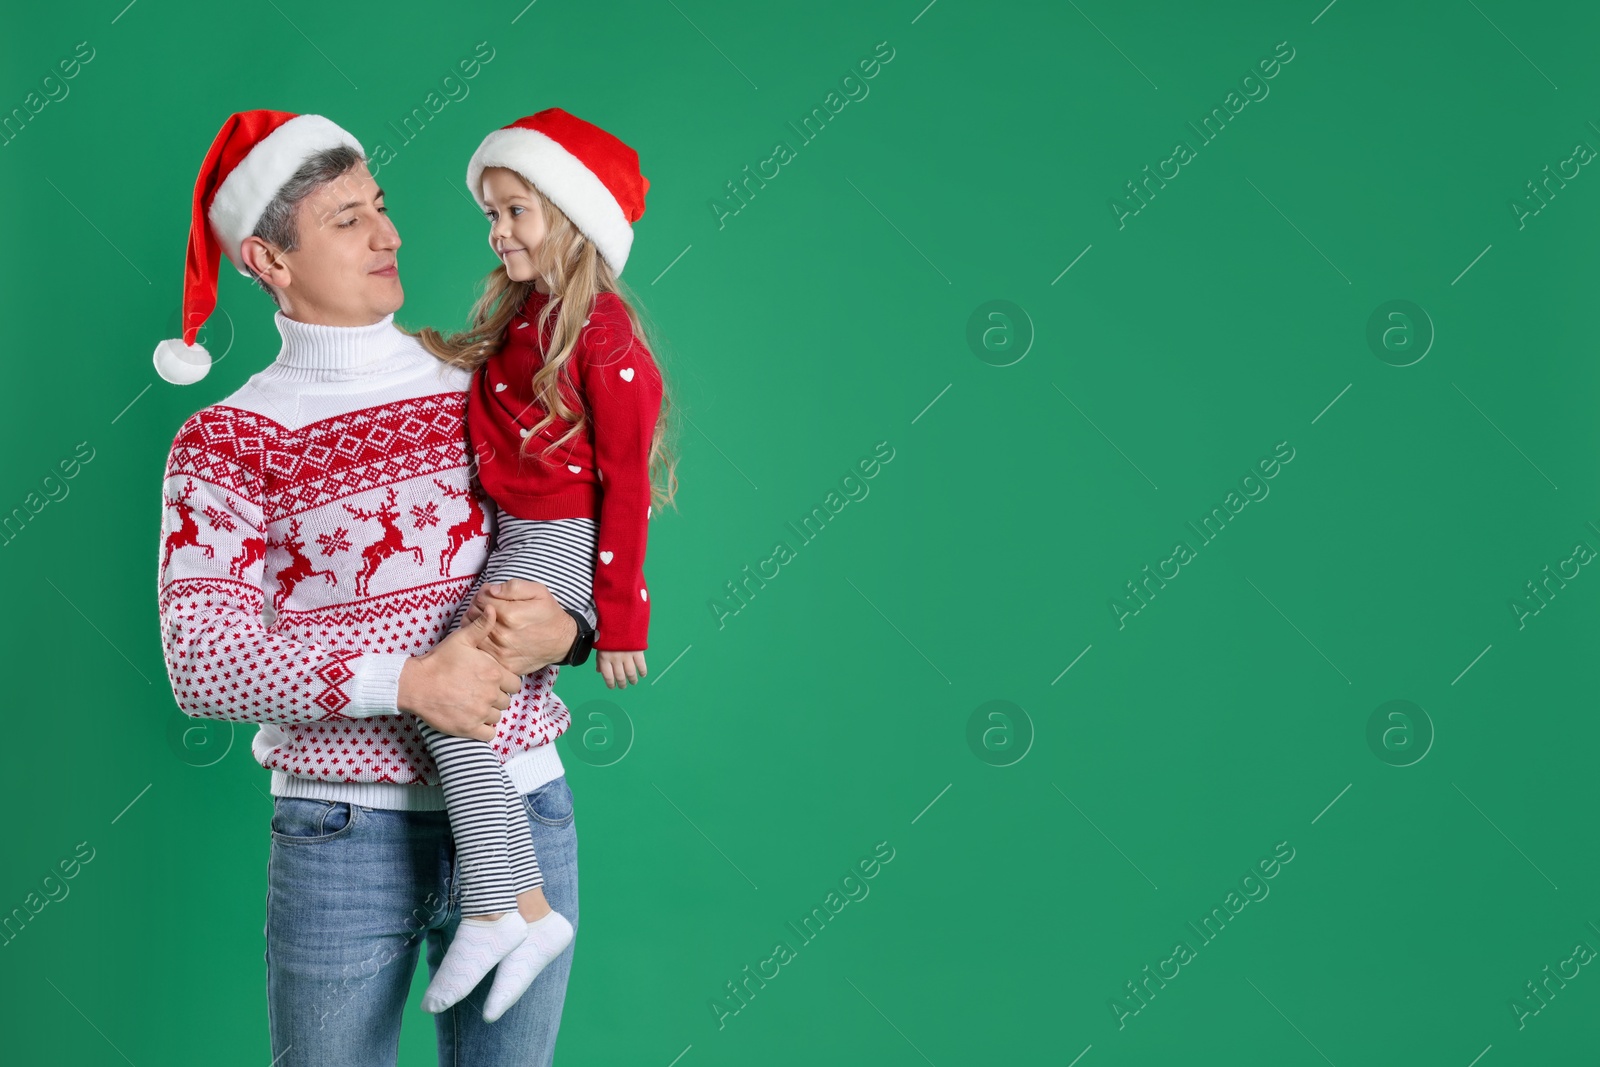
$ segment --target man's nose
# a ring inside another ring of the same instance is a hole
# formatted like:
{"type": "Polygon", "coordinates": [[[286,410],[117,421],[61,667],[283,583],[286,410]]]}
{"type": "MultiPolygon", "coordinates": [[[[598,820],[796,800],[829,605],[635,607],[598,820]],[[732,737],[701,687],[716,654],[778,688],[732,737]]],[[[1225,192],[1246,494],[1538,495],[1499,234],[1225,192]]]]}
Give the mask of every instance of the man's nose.
{"type": "Polygon", "coordinates": [[[396,227],[387,215],[382,216],[384,225],[376,231],[375,243],[378,248],[386,250],[398,248],[402,243],[396,227]]]}

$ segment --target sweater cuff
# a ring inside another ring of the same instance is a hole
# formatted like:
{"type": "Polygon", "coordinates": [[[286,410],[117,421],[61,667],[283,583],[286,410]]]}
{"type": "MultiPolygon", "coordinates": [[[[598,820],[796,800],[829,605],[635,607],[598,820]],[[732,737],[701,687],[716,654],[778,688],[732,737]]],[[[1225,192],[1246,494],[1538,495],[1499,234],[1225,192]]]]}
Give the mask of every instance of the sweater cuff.
{"type": "Polygon", "coordinates": [[[398,714],[398,689],[401,670],[411,655],[402,653],[373,653],[360,656],[353,663],[353,676],[350,682],[352,703],[340,713],[346,717],[357,718],[398,714]]]}
{"type": "Polygon", "coordinates": [[[603,606],[599,612],[600,620],[593,648],[598,651],[647,651],[648,618],[626,617],[620,610],[610,613],[613,623],[608,627],[606,610],[603,606]]]}

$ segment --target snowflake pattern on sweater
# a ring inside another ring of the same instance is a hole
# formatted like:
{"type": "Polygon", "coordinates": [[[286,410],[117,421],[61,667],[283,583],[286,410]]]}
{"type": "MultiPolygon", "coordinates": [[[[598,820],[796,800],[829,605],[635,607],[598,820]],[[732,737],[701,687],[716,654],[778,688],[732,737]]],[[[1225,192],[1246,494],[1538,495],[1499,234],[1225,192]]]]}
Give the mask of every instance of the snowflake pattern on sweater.
{"type": "MultiPolygon", "coordinates": [[[[166,667],[178,706],[186,715],[261,724],[252,749],[262,766],[321,781],[438,784],[437,771],[412,716],[395,708],[400,667],[441,639],[459,603],[473,591],[493,534],[494,512],[470,468],[464,430],[467,373],[444,367],[386,320],[372,336],[388,348],[379,369],[348,390],[275,377],[270,367],[229,398],[193,414],[176,433],[166,466],[158,593],[166,667]]],[[[497,726],[493,747],[502,760],[554,741],[571,720],[552,687],[559,668],[551,666],[529,675],[497,726]]]]}

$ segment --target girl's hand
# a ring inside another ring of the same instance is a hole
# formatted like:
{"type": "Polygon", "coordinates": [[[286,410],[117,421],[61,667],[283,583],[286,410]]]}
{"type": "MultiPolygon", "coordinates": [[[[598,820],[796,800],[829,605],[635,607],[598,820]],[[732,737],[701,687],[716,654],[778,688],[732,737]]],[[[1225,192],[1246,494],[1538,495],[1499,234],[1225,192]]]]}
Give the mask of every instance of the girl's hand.
{"type": "Polygon", "coordinates": [[[616,688],[638,683],[639,678],[647,673],[644,651],[608,651],[596,650],[596,670],[603,675],[608,688],[616,688]]]}

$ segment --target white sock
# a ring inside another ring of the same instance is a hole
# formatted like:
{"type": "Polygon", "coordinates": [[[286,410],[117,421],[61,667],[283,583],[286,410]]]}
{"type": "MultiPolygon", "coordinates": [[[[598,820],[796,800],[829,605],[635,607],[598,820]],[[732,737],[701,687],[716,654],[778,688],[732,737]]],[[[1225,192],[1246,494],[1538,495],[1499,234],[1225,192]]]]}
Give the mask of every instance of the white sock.
{"type": "Polygon", "coordinates": [[[572,942],[574,931],[569,921],[559,913],[553,911],[527,925],[527,937],[500,962],[482,1015],[486,1022],[495,1022],[529,987],[540,972],[572,942]]]}
{"type": "Polygon", "coordinates": [[[429,984],[422,1000],[423,1009],[434,1014],[440,1012],[456,1003],[474,989],[484,976],[524,940],[530,927],[515,909],[492,921],[468,917],[462,920],[437,973],[429,984]]]}

